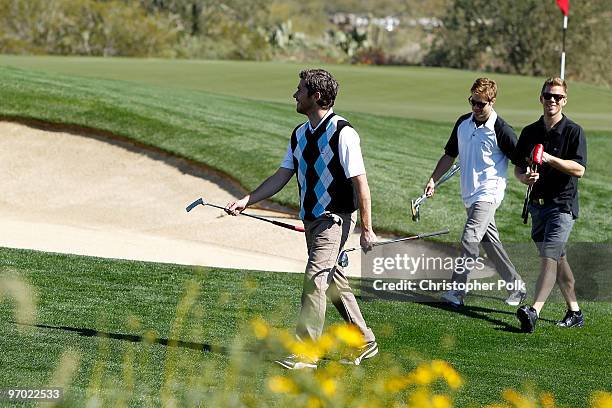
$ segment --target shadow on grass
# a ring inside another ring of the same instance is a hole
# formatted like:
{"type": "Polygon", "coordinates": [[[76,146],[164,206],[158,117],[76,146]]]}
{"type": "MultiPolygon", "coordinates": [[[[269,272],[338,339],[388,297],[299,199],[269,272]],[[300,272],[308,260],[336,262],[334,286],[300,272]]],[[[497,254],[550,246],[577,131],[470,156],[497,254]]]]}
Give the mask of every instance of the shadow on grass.
{"type": "MultiPolygon", "coordinates": [[[[148,338],[143,336],[126,334],[114,333],[99,331],[93,329],[81,328],[77,328],[65,326],[57,326],[42,324],[36,324],[30,326],[44,329],[61,330],[71,332],[75,332],[84,337],[99,337],[132,342],[137,343],[141,342],[151,344],[157,344],[169,347],[176,347],[190,349],[198,351],[229,355],[229,350],[222,346],[212,345],[204,343],[188,342],[187,341],[159,338],[148,338]]],[[[12,322],[16,324],[22,323],[12,322]]]]}
{"type": "MultiPolygon", "coordinates": [[[[490,323],[495,326],[494,330],[515,333],[523,333],[520,328],[518,322],[516,325],[512,325],[503,320],[498,319],[490,315],[498,314],[515,316],[515,312],[495,309],[478,306],[466,306],[456,307],[442,301],[436,297],[412,291],[404,292],[394,292],[386,291],[384,300],[394,301],[409,302],[415,303],[448,312],[460,314],[469,318],[482,320],[490,323]]],[[[359,296],[366,300],[372,300],[376,299],[380,300],[380,293],[374,291],[367,286],[362,286],[360,291],[369,293],[365,296],[359,296]]],[[[481,297],[503,301],[503,299],[491,296],[481,295],[471,295],[474,297],[481,297]]],[[[541,321],[552,323],[557,322],[547,319],[538,319],[541,321]]]]}

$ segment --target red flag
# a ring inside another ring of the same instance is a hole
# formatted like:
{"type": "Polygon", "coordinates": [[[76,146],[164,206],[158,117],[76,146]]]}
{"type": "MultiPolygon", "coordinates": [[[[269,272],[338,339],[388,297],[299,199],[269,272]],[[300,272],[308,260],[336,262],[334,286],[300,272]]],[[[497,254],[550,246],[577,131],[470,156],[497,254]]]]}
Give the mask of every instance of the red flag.
{"type": "Polygon", "coordinates": [[[565,16],[567,16],[569,12],[569,0],[556,0],[557,4],[565,16]]]}

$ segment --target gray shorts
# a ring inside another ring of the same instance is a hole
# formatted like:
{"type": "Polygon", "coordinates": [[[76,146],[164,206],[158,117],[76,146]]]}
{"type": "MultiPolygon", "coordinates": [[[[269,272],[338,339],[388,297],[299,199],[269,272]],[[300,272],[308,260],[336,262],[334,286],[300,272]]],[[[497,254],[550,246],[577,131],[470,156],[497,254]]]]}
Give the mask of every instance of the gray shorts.
{"type": "Polygon", "coordinates": [[[534,204],[530,204],[529,209],[532,219],[532,229],[531,236],[537,247],[541,257],[547,257],[558,261],[561,257],[565,256],[565,246],[568,240],[575,221],[574,216],[570,213],[561,212],[555,204],[542,205],[534,204]]]}

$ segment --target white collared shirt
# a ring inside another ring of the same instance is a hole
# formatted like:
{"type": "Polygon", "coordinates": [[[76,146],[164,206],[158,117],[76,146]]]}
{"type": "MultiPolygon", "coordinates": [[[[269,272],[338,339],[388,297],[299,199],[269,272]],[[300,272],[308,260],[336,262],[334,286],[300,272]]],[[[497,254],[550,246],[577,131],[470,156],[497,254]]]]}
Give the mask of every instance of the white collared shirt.
{"type": "Polygon", "coordinates": [[[458,154],[461,170],[461,192],[464,205],[468,208],[479,200],[499,205],[504,197],[507,175],[508,159],[512,158],[516,144],[516,136],[512,128],[492,110],[491,114],[485,123],[478,127],[474,121],[473,113],[464,115],[458,120],[445,149],[446,153],[455,158],[458,154]]]}

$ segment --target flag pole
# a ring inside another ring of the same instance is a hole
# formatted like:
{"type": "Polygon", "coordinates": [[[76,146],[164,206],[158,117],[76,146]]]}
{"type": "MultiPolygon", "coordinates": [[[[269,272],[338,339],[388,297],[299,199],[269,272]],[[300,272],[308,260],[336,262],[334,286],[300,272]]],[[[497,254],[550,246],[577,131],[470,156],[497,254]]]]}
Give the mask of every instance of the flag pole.
{"type": "Polygon", "coordinates": [[[565,52],[566,34],[568,22],[568,16],[564,13],[563,25],[562,44],[561,65],[560,75],[561,79],[564,79],[565,73],[565,52]]]}

